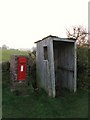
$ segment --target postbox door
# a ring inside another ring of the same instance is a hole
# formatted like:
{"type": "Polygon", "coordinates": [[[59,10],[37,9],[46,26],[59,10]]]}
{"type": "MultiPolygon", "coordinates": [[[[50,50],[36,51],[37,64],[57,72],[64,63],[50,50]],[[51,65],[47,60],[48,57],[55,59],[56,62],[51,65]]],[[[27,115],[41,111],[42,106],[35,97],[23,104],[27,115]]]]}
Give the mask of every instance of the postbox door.
{"type": "Polygon", "coordinates": [[[24,58],[19,58],[18,63],[18,80],[26,80],[26,59],[24,58]]]}

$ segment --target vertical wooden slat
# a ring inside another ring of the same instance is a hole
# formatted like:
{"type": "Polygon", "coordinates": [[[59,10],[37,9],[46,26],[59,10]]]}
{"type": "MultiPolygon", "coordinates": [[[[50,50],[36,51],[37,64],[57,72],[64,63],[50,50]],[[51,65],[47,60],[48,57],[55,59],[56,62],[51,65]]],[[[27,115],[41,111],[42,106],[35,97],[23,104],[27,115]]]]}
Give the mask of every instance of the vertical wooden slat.
{"type": "Polygon", "coordinates": [[[51,55],[50,59],[51,57],[50,62],[50,69],[51,79],[52,91],[52,96],[55,97],[55,77],[54,64],[54,59],[53,46],[53,40],[51,40],[50,43],[50,55],[51,55]]]}

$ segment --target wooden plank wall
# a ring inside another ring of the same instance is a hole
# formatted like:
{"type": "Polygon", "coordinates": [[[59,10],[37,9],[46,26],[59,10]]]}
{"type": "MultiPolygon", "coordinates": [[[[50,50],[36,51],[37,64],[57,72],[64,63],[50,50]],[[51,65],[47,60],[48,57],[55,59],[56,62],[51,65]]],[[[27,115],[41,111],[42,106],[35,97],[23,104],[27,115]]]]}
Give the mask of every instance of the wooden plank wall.
{"type": "Polygon", "coordinates": [[[40,87],[44,88],[47,92],[49,96],[55,96],[55,87],[54,89],[55,83],[53,82],[54,76],[53,78],[54,70],[53,65],[54,67],[53,62],[53,58],[52,60],[53,56],[53,50],[52,52],[53,49],[52,44],[53,46],[51,39],[49,40],[48,38],[44,40],[39,42],[38,44],[37,42],[37,50],[36,57],[37,55],[36,60],[37,65],[36,63],[37,67],[37,74],[38,78],[37,76],[38,82],[40,87]],[[43,47],[46,46],[47,46],[48,52],[48,60],[44,60],[44,52],[43,47]]]}

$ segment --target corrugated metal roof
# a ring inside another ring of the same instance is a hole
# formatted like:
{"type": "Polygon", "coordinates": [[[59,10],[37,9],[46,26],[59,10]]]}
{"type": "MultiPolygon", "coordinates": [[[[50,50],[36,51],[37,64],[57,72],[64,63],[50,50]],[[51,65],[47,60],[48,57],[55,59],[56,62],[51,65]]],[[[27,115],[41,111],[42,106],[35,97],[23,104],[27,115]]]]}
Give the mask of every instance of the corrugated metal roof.
{"type": "MultiPolygon", "coordinates": [[[[50,37],[56,38],[60,39],[60,37],[56,36],[48,35],[50,36],[45,37],[41,40],[36,41],[35,43],[37,43],[46,39],[50,37]]],[[[72,38],[62,38],[62,39],[75,40],[76,42],[76,39],[72,38]]]]}

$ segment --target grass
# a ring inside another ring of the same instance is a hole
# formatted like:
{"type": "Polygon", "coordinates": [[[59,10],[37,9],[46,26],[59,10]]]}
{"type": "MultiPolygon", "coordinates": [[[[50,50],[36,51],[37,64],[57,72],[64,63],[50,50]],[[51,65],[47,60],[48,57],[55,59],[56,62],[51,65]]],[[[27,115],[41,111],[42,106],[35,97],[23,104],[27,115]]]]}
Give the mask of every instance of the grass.
{"type": "Polygon", "coordinates": [[[10,56],[14,54],[23,55],[28,55],[28,52],[24,51],[14,50],[2,50],[1,52],[1,48],[0,50],[0,54],[2,52],[2,59],[0,56],[0,61],[3,60],[1,61],[6,61],[10,60],[10,56]]]}
{"type": "MultiPolygon", "coordinates": [[[[9,85],[4,82],[5,81],[9,82],[9,76],[7,72],[7,75],[3,75],[3,97],[2,108],[3,118],[87,118],[88,116],[88,92],[82,89],[78,89],[77,92],[78,93],[71,93],[65,90],[63,96],[64,97],[50,98],[48,97],[46,93],[41,88],[38,93],[35,93],[32,88],[32,86],[29,86],[27,89],[29,96],[16,96],[15,93],[10,92],[10,90],[9,85]],[[5,77],[6,76],[8,77],[5,77]]],[[[6,74],[5,72],[4,74],[6,74]]]]}

